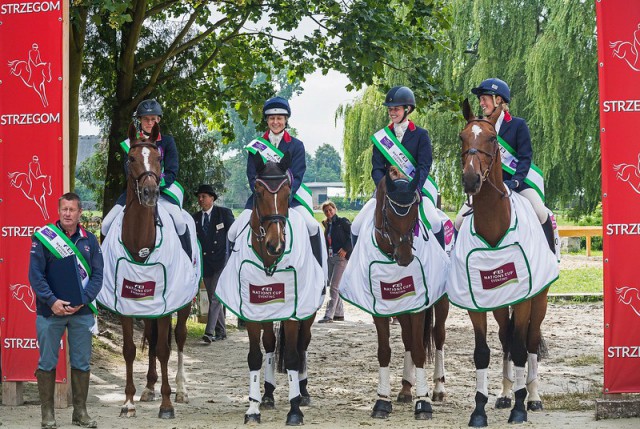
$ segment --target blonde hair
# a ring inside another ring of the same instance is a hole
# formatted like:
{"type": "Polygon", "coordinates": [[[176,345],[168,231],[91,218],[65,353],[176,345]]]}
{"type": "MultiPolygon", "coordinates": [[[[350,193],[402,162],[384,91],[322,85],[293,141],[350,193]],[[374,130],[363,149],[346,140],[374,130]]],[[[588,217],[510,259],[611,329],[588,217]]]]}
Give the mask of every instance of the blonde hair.
{"type": "Polygon", "coordinates": [[[329,206],[333,208],[333,209],[337,211],[337,208],[334,202],[330,200],[326,200],[321,206],[322,211],[324,212],[326,207],[329,206]]]}

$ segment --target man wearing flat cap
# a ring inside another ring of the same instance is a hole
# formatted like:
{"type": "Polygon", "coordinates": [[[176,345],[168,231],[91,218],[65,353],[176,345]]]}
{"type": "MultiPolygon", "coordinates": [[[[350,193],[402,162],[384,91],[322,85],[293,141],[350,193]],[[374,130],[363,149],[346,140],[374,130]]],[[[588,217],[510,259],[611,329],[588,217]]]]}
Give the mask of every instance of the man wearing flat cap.
{"type": "Polygon", "coordinates": [[[210,304],[205,332],[202,338],[205,343],[209,343],[226,339],[226,331],[224,310],[222,305],[215,296],[215,292],[218,280],[227,260],[227,234],[229,229],[234,221],[232,210],[213,204],[218,197],[212,186],[208,184],[202,184],[195,193],[201,210],[193,214],[196,225],[197,236],[202,248],[203,258],[203,278],[210,304]]]}

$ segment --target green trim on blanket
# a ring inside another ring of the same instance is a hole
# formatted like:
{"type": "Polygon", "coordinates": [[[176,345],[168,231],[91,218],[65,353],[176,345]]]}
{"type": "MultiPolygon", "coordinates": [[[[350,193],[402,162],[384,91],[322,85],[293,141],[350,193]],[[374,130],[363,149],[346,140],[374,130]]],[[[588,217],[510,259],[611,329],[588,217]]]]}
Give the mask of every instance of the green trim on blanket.
{"type": "MultiPolygon", "coordinates": [[[[163,290],[162,297],[163,302],[165,311],[162,315],[166,315],[174,312],[166,312],[166,307],[167,305],[165,295],[168,287],[167,280],[167,269],[162,263],[158,262],[149,264],[145,263],[141,263],[121,257],[116,260],[114,272],[114,282],[117,282],[118,274],[118,270],[120,266],[120,262],[124,260],[125,261],[135,265],[142,266],[154,266],[159,265],[163,268],[164,284],[165,286],[163,290]]],[[[119,299],[117,292],[117,285],[114,284],[113,294],[115,298],[114,303],[114,309],[117,308],[119,299]]],[[[161,317],[163,316],[137,316],[137,315],[133,317],[149,317],[154,318],[161,317]]]]}
{"type": "Polygon", "coordinates": [[[476,312],[486,312],[495,310],[519,304],[520,303],[532,299],[549,288],[553,283],[559,279],[559,276],[558,276],[552,280],[538,291],[536,294],[532,295],[521,300],[519,300],[511,304],[507,304],[488,309],[484,309],[470,308],[462,306],[450,301],[450,303],[456,307],[466,310],[476,312]]]}
{"type": "Polygon", "coordinates": [[[119,316],[126,317],[145,319],[156,319],[167,316],[179,311],[188,306],[192,306],[192,301],[169,313],[165,313],[161,315],[145,316],[139,315],[131,316],[122,314],[105,306],[103,303],[98,302],[99,307],[103,308],[111,313],[119,316]]]}
{"type": "Polygon", "coordinates": [[[490,245],[482,236],[476,233],[473,226],[474,224],[473,219],[475,214],[472,214],[469,223],[470,227],[469,228],[471,235],[477,238],[486,245],[488,249],[497,249],[507,236],[511,232],[516,231],[518,224],[518,218],[515,210],[511,206],[511,201],[510,203],[510,207],[511,213],[515,214],[515,221],[513,222],[513,226],[508,228],[498,242],[495,247],[490,245]]]}

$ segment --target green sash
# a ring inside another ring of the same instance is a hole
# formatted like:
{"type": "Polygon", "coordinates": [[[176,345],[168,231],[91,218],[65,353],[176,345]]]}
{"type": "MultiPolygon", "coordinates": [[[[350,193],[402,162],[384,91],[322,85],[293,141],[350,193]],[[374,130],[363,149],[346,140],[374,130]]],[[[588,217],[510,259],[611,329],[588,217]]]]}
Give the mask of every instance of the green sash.
{"type": "MultiPolygon", "coordinates": [[[[514,174],[519,161],[516,156],[516,152],[505,140],[498,136],[497,139],[500,146],[502,169],[510,174],[514,174]]],[[[543,202],[545,201],[543,172],[532,162],[528,173],[524,181],[526,183],[534,189],[540,196],[543,202]]]]}
{"type": "MultiPolygon", "coordinates": [[[[164,188],[161,192],[165,194],[170,197],[177,202],[181,209],[183,204],[184,198],[184,189],[178,181],[174,181],[169,187],[164,188]]],[[[123,149],[125,153],[128,153],[130,149],[130,143],[129,138],[120,143],[121,148],[123,149]]],[[[160,185],[161,187],[165,185],[165,181],[164,178],[161,178],[160,185]]]]}
{"type": "MultiPolygon", "coordinates": [[[[371,135],[371,140],[385,157],[389,163],[397,167],[407,176],[412,179],[414,177],[417,163],[413,157],[400,142],[388,126],[371,135]]],[[[439,191],[436,181],[429,175],[421,190],[423,195],[427,197],[432,202],[435,208],[439,191]]],[[[420,215],[423,222],[430,230],[431,226],[428,221],[421,204],[420,209],[420,215]]]]}
{"type": "MultiPolygon", "coordinates": [[[[82,254],[71,240],[54,224],[49,224],[33,234],[57,259],[62,259],[74,255],[76,258],[77,267],[81,280],[83,289],[88,285],[91,274],[91,268],[82,254]]],[[[99,314],[93,302],[87,305],[95,314],[99,314]]]]}
{"type": "MultiPolygon", "coordinates": [[[[253,154],[260,154],[265,162],[268,161],[279,162],[283,156],[283,152],[273,145],[267,140],[261,137],[253,140],[245,146],[246,150],[253,154]]],[[[303,183],[301,183],[299,188],[293,197],[300,202],[309,212],[313,217],[313,208],[312,191],[303,183]]]]}

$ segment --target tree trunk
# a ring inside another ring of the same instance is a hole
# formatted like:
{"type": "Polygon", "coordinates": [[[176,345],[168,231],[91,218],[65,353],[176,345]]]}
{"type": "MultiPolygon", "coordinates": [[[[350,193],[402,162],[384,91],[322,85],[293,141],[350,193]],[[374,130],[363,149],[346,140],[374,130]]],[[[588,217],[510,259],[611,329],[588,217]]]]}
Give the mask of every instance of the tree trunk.
{"type": "Polygon", "coordinates": [[[78,150],[79,132],[79,99],[84,51],[88,11],[87,7],[76,6],[74,9],[74,18],[70,27],[69,36],[69,166],[70,190],[73,191],[75,187],[75,170],[78,150]]]}

